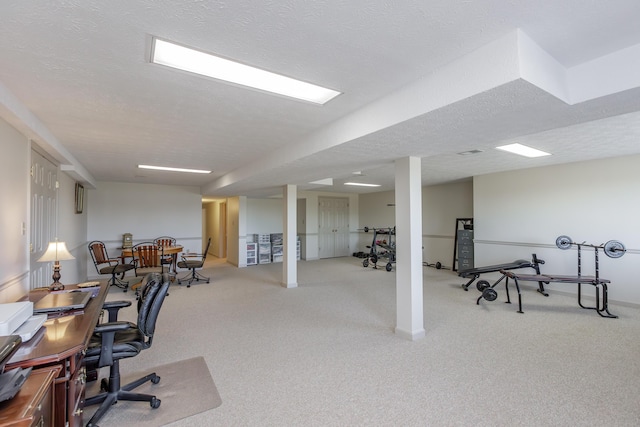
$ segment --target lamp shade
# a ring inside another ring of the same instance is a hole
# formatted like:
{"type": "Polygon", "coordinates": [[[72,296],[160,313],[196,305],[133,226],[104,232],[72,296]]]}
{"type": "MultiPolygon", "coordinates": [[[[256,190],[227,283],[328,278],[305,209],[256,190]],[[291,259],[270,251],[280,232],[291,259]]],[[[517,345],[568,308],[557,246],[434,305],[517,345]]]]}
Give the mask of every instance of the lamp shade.
{"type": "Polygon", "coordinates": [[[65,260],[71,260],[76,258],[71,255],[67,249],[65,242],[60,242],[56,241],[54,242],[50,242],[47,249],[43,255],[36,261],[41,262],[47,262],[65,260]]]}

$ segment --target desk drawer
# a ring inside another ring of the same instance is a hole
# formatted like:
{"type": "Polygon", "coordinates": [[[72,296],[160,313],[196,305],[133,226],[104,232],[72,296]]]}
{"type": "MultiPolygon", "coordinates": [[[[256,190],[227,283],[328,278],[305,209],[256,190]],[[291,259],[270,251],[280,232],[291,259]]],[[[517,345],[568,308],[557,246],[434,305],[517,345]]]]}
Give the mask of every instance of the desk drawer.
{"type": "Polygon", "coordinates": [[[85,366],[80,365],[79,369],[72,375],[68,384],[68,394],[69,398],[68,405],[68,412],[69,426],[83,426],[83,421],[82,414],[84,406],[86,382],[86,370],[85,366]]]}

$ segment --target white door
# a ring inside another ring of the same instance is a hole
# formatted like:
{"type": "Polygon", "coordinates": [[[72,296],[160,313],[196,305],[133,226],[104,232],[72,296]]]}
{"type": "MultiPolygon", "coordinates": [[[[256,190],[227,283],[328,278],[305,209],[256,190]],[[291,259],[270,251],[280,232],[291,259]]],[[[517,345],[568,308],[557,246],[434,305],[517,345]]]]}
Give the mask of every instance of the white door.
{"type": "Polygon", "coordinates": [[[347,256],[349,252],[349,230],[348,215],[349,208],[348,199],[344,198],[333,198],[319,197],[318,202],[319,209],[318,213],[319,231],[319,258],[327,258],[343,256],[347,256]]]}
{"type": "Polygon", "coordinates": [[[31,288],[47,286],[51,283],[52,269],[51,263],[41,263],[37,262],[47,248],[49,242],[55,239],[57,231],[57,167],[32,149],[31,154],[31,175],[30,196],[31,200],[30,239],[30,284],[31,288]]]}

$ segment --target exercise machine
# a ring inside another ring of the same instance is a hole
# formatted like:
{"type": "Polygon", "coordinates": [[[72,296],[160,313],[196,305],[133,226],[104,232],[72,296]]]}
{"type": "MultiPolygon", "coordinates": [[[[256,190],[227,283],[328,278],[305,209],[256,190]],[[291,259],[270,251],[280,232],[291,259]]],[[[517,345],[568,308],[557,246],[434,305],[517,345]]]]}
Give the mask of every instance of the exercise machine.
{"type": "Polygon", "coordinates": [[[377,264],[382,258],[387,260],[385,267],[386,271],[391,271],[396,261],[395,236],[395,227],[391,228],[371,228],[365,227],[364,231],[366,232],[373,231],[373,237],[371,245],[366,246],[369,250],[369,255],[362,262],[363,267],[367,267],[371,264],[374,269],[377,269],[377,264]],[[388,236],[381,238],[378,236],[388,236]]]}
{"type": "MultiPolygon", "coordinates": [[[[626,250],[625,246],[620,242],[615,240],[611,240],[602,245],[597,245],[582,243],[575,243],[567,236],[561,235],[556,240],[556,246],[562,250],[566,250],[576,245],[578,256],[577,275],[573,276],[567,275],[538,274],[534,275],[520,274],[512,271],[500,270],[505,278],[505,287],[507,298],[507,303],[511,303],[508,289],[509,279],[513,279],[518,295],[518,313],[523,313],[522,306],[522,297],[519,282],[524,281],[536,281],[542,285],[542,283],[570,283],[578,285],[578,304],[581,308],[595,310],[601,317],[610,318],[617,318],[618,316],[611,314],[608,308],[608,286],[611,282],[610,280],[601,278],[599,270],[599,250],[603,250],[606,255],[611,258],[619,258],[625,254],[626,250]],[[582,275],[582,247],[594,248],[595,275],[582,275]],[[586,284],[594,286],[595,290],[595,306],[588,306],[582,303],[582,284],[586,284]]],[[[477,302],[479,305],[480,297],[477,302]]]]}
{"type": "MultiPolygon", "coordinates": [[[[533,268],[537,274],[540,274],[540,265],[545,263],[545,261],[537,258],[536,254],[532,254],[532,259],[531,261],[520,259],[514,261],[510,263],[499,264],[475,268],[458,271],[458,276],[470,279],[467,283],[462,285],[462,288],[467,292],[470,285],[483,274],[498,272],[502,270],[511,270],[527,268],[533,268]]],[[[488,281],[479,281],[475,287],[482,292],[490,287],[491,288],[495,287],[504,277],[503,275],[497,282],[490,286],[488,281]]],[[[542,284],[540,284],[539,290],[543,290],[542,284]]]]}

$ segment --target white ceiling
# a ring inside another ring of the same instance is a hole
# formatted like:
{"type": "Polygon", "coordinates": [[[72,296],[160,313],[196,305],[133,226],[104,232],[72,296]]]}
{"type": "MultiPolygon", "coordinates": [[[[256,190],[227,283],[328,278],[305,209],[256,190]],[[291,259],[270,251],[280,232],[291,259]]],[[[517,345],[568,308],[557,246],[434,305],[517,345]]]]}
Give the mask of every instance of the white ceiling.
{"type": "Polygon", "coordinates": [[[0,116],[33,139],[79,179],[95,186],[100,180],[201,186],[204,196],[267,196],[280,194],[283,184],[296,184],[301,189],[320,188],[308,182],[333,177],[335,184],[322,190],[367,192],[394,189],[394,160],[408,156],[422,157],[423,185],[450,182],[492,172],[640,153],[640,3],[636,0],[581,1],[419,0],[243,0],[225,1],[129,0],[67,0],[58,2],[25,0],[0,3],[0,116]],[[344,92],[324,107],[280,97],[149,64],[150,37],[156,36],[344,92]],[[510,142],[524,143],[551,152],[552,156],[531,160],[492,149],[510,142]],[[207,176],[137,170],[139,163],[214,170],[207,176]],[[358,180],[383,184],[378,190],[342,186],[355,170],[364,172],[358,180]],[[455,153],[481,149],[479,154],[464,157],[455,153]]]}

